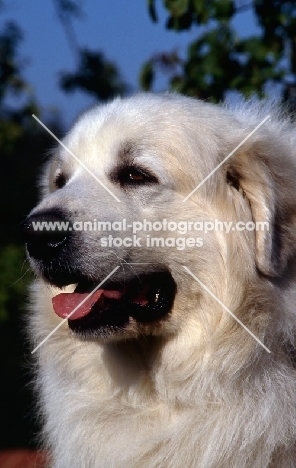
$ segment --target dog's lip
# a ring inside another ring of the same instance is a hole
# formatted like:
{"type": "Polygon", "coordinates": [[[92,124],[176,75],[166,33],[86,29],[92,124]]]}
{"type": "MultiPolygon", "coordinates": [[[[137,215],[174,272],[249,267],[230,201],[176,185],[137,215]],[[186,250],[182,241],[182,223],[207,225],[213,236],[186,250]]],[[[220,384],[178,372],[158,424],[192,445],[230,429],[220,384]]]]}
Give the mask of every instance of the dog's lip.
{"type": "Polygon", "coordinates": [[[72,293],[60,293],[52,299],[53,307],[58,316],[64,319],[68,318],[69,327],[74,330],[87,329],[90,322],[92,330],[107,325],[110,317],[112,325],[122,321],[124,317],[124,323],[128,323],[128,317],[132,317],[139,321],[146,322],[153,321],[166,314],[171,308],[175,294],[175,285],[174,281],[169,273],[157,272],[147,274],[133,279],[123,285],[118,283],[111,283],[106,286],[106,289],[98,289],[92,294],[95,284],[82,281],[72,293]]]}

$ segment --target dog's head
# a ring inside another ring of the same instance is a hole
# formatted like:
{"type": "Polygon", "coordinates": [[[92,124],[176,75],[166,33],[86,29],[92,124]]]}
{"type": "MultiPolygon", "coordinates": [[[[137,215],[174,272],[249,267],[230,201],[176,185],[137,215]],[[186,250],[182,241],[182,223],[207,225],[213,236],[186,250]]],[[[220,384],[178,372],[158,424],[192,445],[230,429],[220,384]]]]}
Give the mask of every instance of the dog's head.
{"type": "Polygon", "coordinates": [[[54,289],[53,305],[57,314],[65,319],[71,313],[67,324],[76,333],[85,336],[104,336],[122,338],[175,333],[186,323],[195,324],[205,312],[216,311],[206,319],[218,324],[226,311],[217,304],[206,288],[228,308],[239,311],[250,289],[260,283],[262,287],[280,276],[288,279],[292,259],[295,253],[295,218],[296,200],[294,186],[296,170],[288,128],[268,121],[249,138],[250,133],[260,121],[248,122],[248,117],[240,118],[219,107],[174,95],[140,95],[94,108],[81,116],[53,155],[42,176],[42,199],[24,223],[28,254],[34,271],[52,286],[62,288],[59,293],[54,289]],[[240,227],[261,222],[268,223],[263,230],[236,229],[236,222],[241,222],[240,227]],[[232,223],[230,228],[223,227],[219,222],[232,223]],[[229,154],[246,139],[234,153],[229,154]],[[198,186],[197,190],[186,198],[198,186]]]}

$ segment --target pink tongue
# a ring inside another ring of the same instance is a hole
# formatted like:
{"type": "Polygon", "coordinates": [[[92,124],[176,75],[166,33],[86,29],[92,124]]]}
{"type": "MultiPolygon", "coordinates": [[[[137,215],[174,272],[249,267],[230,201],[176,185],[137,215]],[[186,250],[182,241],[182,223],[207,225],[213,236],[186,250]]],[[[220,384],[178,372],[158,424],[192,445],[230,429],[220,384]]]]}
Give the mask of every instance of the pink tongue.
{"type": "Polygon", "coordinates": [[[62,318],[66,318],[70,315],[69,319],[73,320],[81,318],[85,316],[90,312],[93,305],[101,299],[102,301],[102,310],[103,308],[103,301],[104,297],[117,300],[122,296],[122,292],[114,290],[115,291],[99,289],[89,296],[90,293],[61,293],[56,296],[52,298],[52,302],[54,310],[57,315],[62,318]]]}

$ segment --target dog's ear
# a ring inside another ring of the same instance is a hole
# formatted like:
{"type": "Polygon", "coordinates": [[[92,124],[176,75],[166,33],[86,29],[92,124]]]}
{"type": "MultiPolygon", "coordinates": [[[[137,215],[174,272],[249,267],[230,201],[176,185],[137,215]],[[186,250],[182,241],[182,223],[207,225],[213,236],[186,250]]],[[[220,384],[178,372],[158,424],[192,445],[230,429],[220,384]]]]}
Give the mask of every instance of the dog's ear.
{"type": "Polygon", "coordinates": [[[255,233],[256,239],[256,264],[259,271],[266,275],[275,277],[281,275],[287,266],[289,261],[296,253],[296,192],[295,188],[296,178],[296,157],[293,158],[290,144],[276,140],[270,137],[261,140],[257,137],[255,142],[249,143],[232,156],[227,163],[227,176],[238,189],[242,191],[249,203],[254,223],[263,222],[268,222],[268,231],[266,227],[262,230],[256,229],[255,233]]]}

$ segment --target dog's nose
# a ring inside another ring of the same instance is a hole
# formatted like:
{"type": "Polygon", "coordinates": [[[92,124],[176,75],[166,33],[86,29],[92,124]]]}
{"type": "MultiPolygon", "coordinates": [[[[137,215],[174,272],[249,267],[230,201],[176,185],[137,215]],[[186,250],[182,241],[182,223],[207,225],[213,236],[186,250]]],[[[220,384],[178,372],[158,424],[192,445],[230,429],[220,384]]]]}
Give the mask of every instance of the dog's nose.
{"type": "Polygon", "coordinates": [[[34,214],[30,216],[22,223],[24,239],[27,245],[27,249],[30,256],[36,259],[44,260],[48,260],[57,255],[65,246],[72,230],[70,221],[66,219],[64,215],[59,212],[49,211],[34,214]]]}

